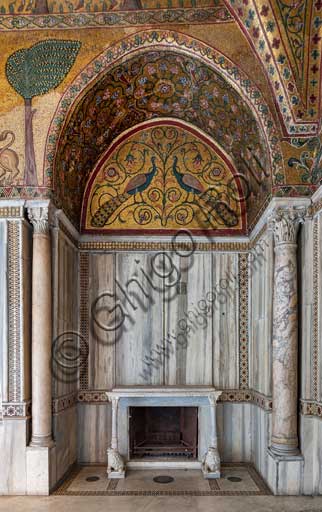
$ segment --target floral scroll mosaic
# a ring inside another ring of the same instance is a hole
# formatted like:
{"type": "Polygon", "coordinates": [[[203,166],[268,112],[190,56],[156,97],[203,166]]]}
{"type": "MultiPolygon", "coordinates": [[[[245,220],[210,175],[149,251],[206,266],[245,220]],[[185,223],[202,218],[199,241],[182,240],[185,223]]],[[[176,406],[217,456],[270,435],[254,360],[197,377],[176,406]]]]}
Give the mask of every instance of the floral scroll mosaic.
{"type": "Polygon", "coordinates": [[[143,228],[145,232],[158,233],[169,233],[181,228],[188,227],[192,232],[209,230],[213,232],[239,232],[245,229],[245,205],[240,178],[230,162],[212,142],[196,131],[169,120],[169,121],[149,123],[147,127],[133,130],[102,157],[87,186],[83,208],[83,228],[85,232],[99,231],[112,232],[119,231],[128,233],[135,232],[143,228]]]}
{"type": "Polygon", "coordinates": [[[188,122],[201,129],[215,141],[229,155],[245,178],[251,192],[248,198],[249,203],[262,204],[271,188],[270,164],[263,132],[250,108],[233,87],[217,72],[199,60],[169,50],[146,51],[116,66],[100,78],[81,96],[66,123],[59,141],[55,162],[57,177],[55,185],[57,198],[67,210],[73,222],[77,225],[80,214],[80,205],[85,185],[95,165],[115,138],[127,129],[149,119],[169,117],[188,122]]]}

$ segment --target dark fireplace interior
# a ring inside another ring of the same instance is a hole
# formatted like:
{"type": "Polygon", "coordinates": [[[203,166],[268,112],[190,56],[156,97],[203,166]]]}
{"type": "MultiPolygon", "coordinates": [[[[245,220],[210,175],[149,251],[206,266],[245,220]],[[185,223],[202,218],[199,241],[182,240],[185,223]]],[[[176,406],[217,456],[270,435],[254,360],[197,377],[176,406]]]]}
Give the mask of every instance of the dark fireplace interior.
{"type": "Polygon", "coordinates": [[[130,407],[129,413],[130,423],[129,434],[130,458],[167,457],[174,457],[197,458],[198,450],[198,407],[130,407]]]}

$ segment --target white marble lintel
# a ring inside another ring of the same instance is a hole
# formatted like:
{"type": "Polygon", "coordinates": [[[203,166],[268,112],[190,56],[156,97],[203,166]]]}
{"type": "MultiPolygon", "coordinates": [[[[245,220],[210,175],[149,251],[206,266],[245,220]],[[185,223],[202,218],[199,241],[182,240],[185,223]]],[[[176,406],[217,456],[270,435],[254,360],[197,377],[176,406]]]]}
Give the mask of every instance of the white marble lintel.
{"type": "Polygon", "coordinates": [[[171,397],[175,398],[186,397],[206,397],[211,396],[217,400],[223,392],[217,390],[213,387],[205,386],[187,386],[183,387],[161,386],[132,386],[130,387],[123,387],[113,388],[112,392],[107,392],[107,396],[109,400],[115,399],[136,397],[140,398],[151,397],[171,397]]]}

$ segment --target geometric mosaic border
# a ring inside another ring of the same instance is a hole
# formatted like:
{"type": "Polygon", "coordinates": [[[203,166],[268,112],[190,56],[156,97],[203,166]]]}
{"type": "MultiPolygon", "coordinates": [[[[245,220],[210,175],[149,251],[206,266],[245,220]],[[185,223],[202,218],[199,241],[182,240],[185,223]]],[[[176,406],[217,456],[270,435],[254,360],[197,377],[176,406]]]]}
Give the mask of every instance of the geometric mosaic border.
{"type": "Polygon", "coordinates": [[[315,416],[321,418],[322,418],[322,403],[320,402],[313,401],[307,400],[301,400],[301,414],[305,416],[315,416]]]}
{"type": "Polygon", "coordinates": [[[239,385],[240,389],[247,389],[249,386],[249,362],[248,358],[249,346],[248,317],[249,303],[249,290],[248,267],[248,254],[239,254],[239,321],[239,385]]]}
{"type": "MultiPolygon", "coordinates": [[[[80,304],[79,329],[82,339],[87,341],[89,338],[89,254],[81,252],[79,256],[79,272],[80,294],[80,304]]],[[[80,367],[79,374],[79,386],[81,390],[86,390],[88,387],[88,359],[87,357],[80,367]]]]}
{"type": "Polygon", "coordinates": [[[22,341],[21,337],[22,333],[21,301],[22,297],[22,284],[21,280],[22,276],[21,260],[22,248],[22,234],[21,232],[22,226],[20,221],[9,221],[7,224],[7,230],[8,244],[7,248],[8,266],[8,323],[8,349],[9,371],[9,384],[8,397],[10,402],[21,402],[22,398],[22,341]]]}
{"type": "Polygon", "coordinates": [[[77,404],[77,392],[73,392],[69,394],[61,397],[55,398],[52,401],[52,414],[57,414],[71,408],[77,404]]]}
{"type": "Polygon", "coordinates": [[[319,400],[319,326],[319,300],[320,274],[319,270],[320,260],[320,251],[319,228],[319,222],[320,216],[313,219],[313,291],[312,332],[312,395],[314,400],[319,400]]]}
{"type": "MultiPolygon", "coordinates": [[[[272,399],[256,391],[247,389],[249,390],[224,390],[219,398],[219,402],[241,403],[245,402],[257,404],[261,408],[267,411],[272,411],[272,399]]],[[[77,400],[79,403],[83,403],[94,404],[92,403],[101,404],[108,403],[108,400],[106,394],[109,390],[87,390],[85,391],[79,391],[78,394],[77,400]]]]}
{"type": "Polygon", "coordinates": [[[167,9],[149,9],[135,12],[135,11],[94,12],[72,13],[37,15],[26,14],[22,15],[16,14],[14,16],[6,15],[0,16],[0,32],[13,30],[20,31],[28,30],[70,29],[79,30],[83,28],[130,27],[138,27],[146,25],[192,24],[207,23],[218,23],[234,21],[228,10],[222,4],[213,8],[167,9]]]}
{"type": "Polygon", "coordinates": [[[224,463],[220,466],[222,470],[238,467],[248,468],[247,469],[258,488],[256,491],[225,491],[221,490],[216,480],[208,480],[209,490],[204,491],[196,490],[154,490],[148,491],[142,490],[134,491],[117,491],[117,487],[119,479],[110,479],[106,490],[98,491],[68,491],[69,486],[78,475],[84,466],[75,466],[70,472],[66,479],[52,493],[52,495],[77,496],[254,496],[271,495],[271,492],[252,464],[246,463],[224,463]]]}
{"type": "Polygon", "coordinates": [[[17,418],[21,419],[22,418],[27,418],[31,416],[31,401],[27,401],[29,402],[23,402],[19,403],[15,402],[3,402],[2,405],[2,417],[5,418],[12,419],[17,418]]]}

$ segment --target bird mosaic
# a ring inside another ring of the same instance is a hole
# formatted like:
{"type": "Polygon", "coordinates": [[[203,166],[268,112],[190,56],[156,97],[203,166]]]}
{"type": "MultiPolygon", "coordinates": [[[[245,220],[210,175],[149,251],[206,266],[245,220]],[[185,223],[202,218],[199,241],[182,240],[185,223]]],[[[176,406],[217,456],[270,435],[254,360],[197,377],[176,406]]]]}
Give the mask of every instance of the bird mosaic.
{"type": "Polygon", "coordinates": [[[228,227],[235,227],[238,223],[238,215],[229,207],[227,203],[213,195],[214,188],[211,192],[206,190],[199,180],[194,176],[190,174],[180,172],[177,167],[178,157],[174,155],[173,162],[173,173],[180,187],[188,193],[198,197],[199,201],[204,203],[208,207],[210,207],[210,213],[214,211],[228,227]]]}
{"type": "Polygon", "coordinates": [[[141,173],[131,178],[125,188],[123,193],[118,195],[102,204],[98,210],[97,210],[92,219],[92,226],[99,227],[103,227],[116,210],[131,197],[141,193],[148,188],[157,172],[156,157],[152,155],[151,159],[152,169],[147,173],[141,173]]]}
{"type": "Polygon", "coordinates": [[[220,154],[211,146],[184,128],[158,124],[152,128],[148,127],[139,132],[135,131],[105,158],[99,163],[92,179],[88,182],[83,209],[82,227],[85,231],[100,230],[111,230],[115,231],[147,229],[152,233],[162,230],[175,230],[184,227],[201,232],[208,230],[241,230],[245,224],[243,216],[242,202],[238,200],[240,193],[234,173],[220,154]]]}

